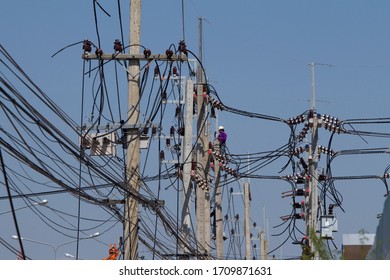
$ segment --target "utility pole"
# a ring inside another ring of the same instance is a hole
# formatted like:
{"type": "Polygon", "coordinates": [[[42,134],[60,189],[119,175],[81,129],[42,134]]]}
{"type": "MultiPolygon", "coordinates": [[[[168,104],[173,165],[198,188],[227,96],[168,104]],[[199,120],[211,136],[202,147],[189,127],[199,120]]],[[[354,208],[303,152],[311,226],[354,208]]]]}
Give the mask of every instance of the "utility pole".
{"type": "MultiPolygon", "coordinates": [[[[199,65],[196,78],[197,84],[197,104],[198,112],[197,129],[199,138],[197,145],[197,171],[200,175],[201,178],[205,180],[206,184],[205,188],[200,188],[197,185],[196,194],[196,218],[197,222],[196,227],[196,236],[199,246],[202,250],[200,258],[204,258],[204,255],[208,256],[210,252],[210,194],[208,188],[209,169],[208,150],[209,137],[207,119],[207,94],[205,93],[204,82],[204,73],[201,65],[199,65]]],[[[198,58],[201,64],[202,60],[202,18],[199,18],[199,53],[198,58]]]]}
{"type": "MultiPolygon", "coordinates": [[[[138,194],[139,188],[139,153],[140,139],[138,136],[138,129],[137,125],[139,121],[140,103],[139,84],[140,60],[130,60],[128,68],[128,125],[134,125],[134,129],[129,129],[127,137],[126,164],[126,187],[138,194]]],[[[127,195],[125,201],[124,241],[124,259],[129,260],[134,260],[138,259],[138,202],[134,197],[127,195]]],[[[140,47],[140,32],[141,0],[130,0],[130,43],[129,54],[139,54],[140,47]]]]}
{"type": "MultiPolygon", "coordinates": [[[[215,230],[216,254],[216,260],[222,260],[224,252],[223,245],[224,240],[223,231],[222,205],[222,195],[221,178],[221,174],[219,162],[218,163],[215,159],[214,163],[215,183],[215,210],[214,208],[215,214],[215,230]]],[[[215,152],[219,154],[220,152],[218,139],[215,139],[214,144],[214,148],[215,152]]]]}
{"type": "MultiPolygon", "coordinates": [[[[125,174],[127,194],[126,193],[124,208],[124,235],[123,239],[124,247],[124,259],[129,259],[134,260],[138,259],[138,202],[135,196],[139,191],[139,169],[140,155],[140,127],[150,127],[149,123],[143,124],[139,124],[140,104],[140,90],[139,86],[140,70],[140,61],[178,61],[183,62],[188,61],[186,53],[182,50],[179,55],[173,54],[154,54],[148,53],[140,54],[140,28],[141,6],[141,0],[130,0],[130,44],[129,53],[122,53],[118,51],[114,54],[97,53],[93,54],[89,50],[85,50],[82,58],[86,60],[128,61],[129,63],[127,74],[128,80],[128,119],[125,124],[115,125],[110,125],[110,129],[122,129],[126,140],[123,144],[126,151],[126,167],[125,174]]],[[[98,126],[90,126],[87,131],[106,129],[106,126],[98,126]]]]}
{"type": "MultiPolygon", "coordinates": [[[[183,143],[183,185],[182,204],[181,223],[181,227],[183,240],[189,240],[190,235],[191,223],[190,207],[192,187],[191,186],[192,148],[192,133],[193,111],[193,80],[187,80],[185,96],[185,129],[183,143]]],[[[184,255],[189,254],[182,245],[182,254],[184,255]]]]}
{"type": "Polygon", "coordinates": [[[312,84],[312,88],[311,107],[309,118],[309,126],[311,129],[311,143],[309,151],[308,162],[309,176],[309,180],[308,184],[309,194],[306,198],[306,234],[309,238],[309,245],[313,250],[312,233],[316,234],[318,227],[317,213],[318,209],[318,191],[317,187],[318,183],[318,176],[317,172],[318,160],[318,120],[316,111],[315,106],[315,82],[314,73],[315,63],[311,63],[312,84]]]}
{"type": "Polygon", "coordinates": [[[267,260],[268,258],[267,254],[268,250],[268,242],[265,238],[265,231],[260,231],[259,235],[260,243],[260,260],[267,260]]]}
{"type": "Polygon", "coordinates": [[[250,225],[250,185],[248,181],[246,181],[243,186],[244,192],[244,224],[245,244],[245,259],[250,261],[251,257],[251,246],[250,225]]]}

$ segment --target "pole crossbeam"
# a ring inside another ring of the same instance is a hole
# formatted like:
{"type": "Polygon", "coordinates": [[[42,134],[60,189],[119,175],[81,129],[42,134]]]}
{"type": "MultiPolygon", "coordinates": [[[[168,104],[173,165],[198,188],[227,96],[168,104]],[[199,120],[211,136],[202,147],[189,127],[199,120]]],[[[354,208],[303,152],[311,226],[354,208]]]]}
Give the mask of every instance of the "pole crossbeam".
{"type": "Polygon", "coordinates": [[[169,56],[165,54],[152,54],[148,56],[146,56],[143,54],[132,54],[126,53],[108,54],[104,54],[100,55],[88,53],[84,53],[82,56],[82,59],[89,60],[119,60],[124,61],[122,60],[131,61],[149,61],[149,62],[154,60],[161,61],[178,61],[183,62],[188,61],[188,60],[187,56],[183,53],[178,54],[180,55],[175,55],[169,56]]]}

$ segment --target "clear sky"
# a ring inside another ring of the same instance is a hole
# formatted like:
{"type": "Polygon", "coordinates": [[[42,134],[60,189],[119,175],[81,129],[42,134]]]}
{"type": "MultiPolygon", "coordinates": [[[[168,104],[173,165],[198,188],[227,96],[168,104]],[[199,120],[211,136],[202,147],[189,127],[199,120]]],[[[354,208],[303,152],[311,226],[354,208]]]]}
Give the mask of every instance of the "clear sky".
{"type": "MultiPolygon", "coordinates": [[[[142,5],[141,43],[155,53],[165,53],[171,44],[177,45],[184,37],[189,50],[198,53],[198,18],[203,17],[203,61],[209,81],[215,88],[223,103],[234,108],[285,119],[299,115],[309,109],[312,90],[310,62],[318,63],[315,70],[316,107],[318,113],[337,117],[342,120],[351,119],[388,118],[390,39],[388,33],[390,22],[388,15],[390,3],[384,0],[372,1],[357,0],[353,1],[286,0],[274,1],[184,0],[184,29],[182,23],[182,0],[155,1],[143,0],[142,5]]],[[[39,87],[65,111],[78,124],[80,119],[82,71],[81,44],[67,48],[52,58],[53,54],[64,47],[86,39],[98,43],[92,0],[37,0],[2,1],[0,12],[0,42],[39,87]]],[[[341,250],[342,234],[364,231],[374,234],[378,223],[377,214],[382,212],[385,190],[383,182],[379,180],[341,180],[334,183],[342,198],[344,212],[337,208],[335,212],[339,222],[334,244],[341,250]]],[[[290,200],[279,195],[291,187],[284,181],[251,179],[252,203],[251,217],[256,223],[267,230],[269,248],[277,258],[292,258],[300,255],[300,248],[289,241],[279,248],[288,236],[284,225],[274,228],[281,223],[280,217],[291,212],[290,200]]],[[[224,125],[228,134],[228,146],[230,153],[239,154],[273,151],[288,143],[290,131],[286,124],[236,115],[226,112],[219,112],[219,123],[224,125]]],[[[389,163],[387,154],[338,156],[332,163],[332,176],[382,175],[389,163]]],[[[22,236],[50,244],[55,247],[73,240],[52,230],[26,207],[18,211],[22,236]]],[[[114,40],[121,37],[116,1],[100,0],[100,4],[110,16],[97,8],[100,43],[105,53],[111,53],[114,40]]],[[[116,243],[121,231],[121,226],[108,223],[96,228],[91,227],[87,235],[97,231],[105,233],[94,240],[83,240],[80,253],[80,258],[101,259],[107,255],[109,243],[116,243]]],[[[390,147],[388,138],[377,138],[366,136],[335,135],[332,144],[334,151],[390,147]]],[[[35,259],[51,258],[52,251],[48,246],[25,242],[28,255],[35,259]]],[[[50,207],[75,214],[76,201],[72,199],[72,210],[67,209],[66,194],[47,196],[50,207]]],[[[6,221],[10,227],[0,226],[0,237],[17,247],[17,242],[10,237],[16,233],[9,215],[0,215],[0,222],[6,221]]],[[[280,171],[287,162],[286,158],[257,171],[257,175],[280,175],[280,171]]],[[[128,41],[128,1],[121,0],[122,15],[125,46],[128,41]]],[[[375,126],[363,125],[354,127],[358,130],[388,132],[388,125],[375,126]]],[[[58,258],[65,258],[64,253],[75,254],[75,247],[64,245],[57,251],[58,258]]],[[[330,133],[325,130],[320,130],[319,144],[327,147],[330,133]]],[[[0,245],[0,259],[14,259],[14,255],[0,245]]],[[[0,200],[0,213],[10,210],[8,200],[0,200]]],[[[324,156],[318,167],[326,168],[324,156]]],[[[0,196],[6,196],[5,189],[1,188],[0,196]]],[[[237,182],[228,187],[239,189],[237,182]]],[[[303,228],[303,221],[297,221],[298,226],[303,228]]],[[[281,174],[290,174],[291,168],[281,174]]]]}

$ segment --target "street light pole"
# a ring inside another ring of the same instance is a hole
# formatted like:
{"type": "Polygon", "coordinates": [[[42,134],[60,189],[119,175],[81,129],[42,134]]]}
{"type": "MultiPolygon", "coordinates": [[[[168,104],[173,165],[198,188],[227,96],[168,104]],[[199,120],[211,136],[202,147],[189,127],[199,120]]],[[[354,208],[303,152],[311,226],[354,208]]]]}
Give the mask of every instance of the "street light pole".
{"type": "Polygon", "coordinates": [[[48,246],[52,248],[54,251],[54,256],[56,260],[56,247],[53,245],[48,243],[35,240],[30,239],[28,238],[20,237],[20,238],[16,235],[12,235],[12,238],[16,240],[20,240],[27,241],[34,243],[35,243],[48,246]]]}
{"type": "MultiPolygon", "coordinates": [[[[48,202],[46,199],[39,202],[35,202],[30,205],[26,205],[26,206],[15,209],[13,210],[19,210],[27,208],[34,206],[45,206],[49,203],[48,202]]],[[[0,215],[1,215],[5,214],[10,213],[13,211],[11,210],[7,210],[9,211],[1,212],[0,215]]]]}
{"type": "MultiPolygon", "coordinates": [[[[65,257],[73,259],[77,259],[75,258],[77,257],[69,253],[65,253],[65,255],[64,253],[65,257]]],[[[84,260],[85,259],[79,258],[80,260],[84,260]]]]}
{"type": "MultiPolygon", "coordinates": [[[[31,239],[23,237],[20,237],[16,235],[12,235],[12,238],[16,240],[20,239],[21,240],[29,241],[30,242],[39,244],[49,246],[54,250],[54,259],[57,259],[57,250],[61,247],[63,246],[77,241],[77,238],[76,240],[72,240],[61,244],[57,246],[44,242],[31,239]]],[[[101,233],[97,232],[93,234],[83,238],[80,238],[80,240],[82,240],[94,238],[100,235],[100,234],[101,233]]]]}

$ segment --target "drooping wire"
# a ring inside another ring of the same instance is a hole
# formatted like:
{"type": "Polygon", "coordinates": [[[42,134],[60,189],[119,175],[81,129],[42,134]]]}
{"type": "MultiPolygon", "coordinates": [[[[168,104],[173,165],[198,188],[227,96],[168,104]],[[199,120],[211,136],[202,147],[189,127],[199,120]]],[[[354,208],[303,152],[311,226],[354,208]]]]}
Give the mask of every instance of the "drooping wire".
{"type": "Polygon", "coordinates": [[[23,260],[26,260],[26,257],[22,240],[18,223],[12,198],[11,192],[10,189],[8,182],[8,178],[3,157],[1,145],[0,146],[0,157],[2,172],[3,173],[4,181],[6,187],[10,205],[14,222],[14,224],[17,234],[20,248],[23,260]]]}

